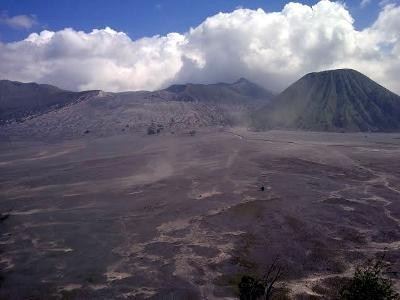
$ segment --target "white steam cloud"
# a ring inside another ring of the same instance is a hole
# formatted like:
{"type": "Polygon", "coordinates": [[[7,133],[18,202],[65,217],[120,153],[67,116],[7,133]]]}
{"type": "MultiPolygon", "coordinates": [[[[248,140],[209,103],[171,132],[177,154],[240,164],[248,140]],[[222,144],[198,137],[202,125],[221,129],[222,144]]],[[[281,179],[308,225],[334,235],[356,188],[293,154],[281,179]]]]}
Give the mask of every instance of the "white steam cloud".
{"type": "Polygon", "coordinates": [[[308,72],[344,67],[357,69],[395,92],[400,93],[400,7],[390,3],[383,7],[375,23],[361,31],[354,29],[352,16],[343,4],[323,0],[313,6],[291,3],[287,4],[281,12],[266,12],[262,9],[254,10],[240,8],[230,13],[220,13],[207,19],[197,27],[184,34],[175,33],[132,40],[124,33],[107,28],[86,33],[69,28],[56,32],[46,31],[31,34],[24,40],[12,43],[0,43],[0,78],[24,81],[43,82],[74,90],[99,89],[110,91],[135,90],[151,90],[161,88],[173,83],[186,82],[208,82],[231,81],[243,76],[277,92],[308,72]]]}

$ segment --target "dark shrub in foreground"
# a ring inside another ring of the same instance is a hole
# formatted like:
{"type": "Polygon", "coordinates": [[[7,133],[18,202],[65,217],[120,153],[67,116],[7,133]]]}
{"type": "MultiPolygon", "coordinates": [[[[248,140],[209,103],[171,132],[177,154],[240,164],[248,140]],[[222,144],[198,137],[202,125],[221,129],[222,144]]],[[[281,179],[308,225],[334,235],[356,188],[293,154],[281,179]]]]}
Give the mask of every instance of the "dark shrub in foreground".
{"type": "Polygon", "coordinates": [[[367,262],[366,266],[357,268],[352,279],[343,288],[340,293],[341,299],[346,300],[396,300],[400,299],[399,294],[395,292],[391,279],[386,277],[383,273],[388,270],[388,265],[381,259],[374,261],[371,260],[367,262]]]}
{"type": "Polygon", "coordinates": [[[276,283],[281,279],[282,275],[282,269],[278,263],[278,256],[273,262],[265,273],[262,277],[254,277],[247,275],[243,276],[238,286],[239,290],[239,296],[241,300],[254,300],[263,299],[267,300],[274,299],[280,299],[278,300],[289,299],[287,293],[288,291],[284,288],[276,288],[276,283]]]}

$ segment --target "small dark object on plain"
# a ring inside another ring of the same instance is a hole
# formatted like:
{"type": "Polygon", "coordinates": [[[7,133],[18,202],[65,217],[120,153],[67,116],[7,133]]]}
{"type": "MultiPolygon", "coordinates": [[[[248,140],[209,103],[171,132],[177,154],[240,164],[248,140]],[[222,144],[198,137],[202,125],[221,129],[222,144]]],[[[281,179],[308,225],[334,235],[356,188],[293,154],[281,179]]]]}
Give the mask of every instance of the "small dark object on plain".
{"type": "Polygon", "coordinates": [[[156,126],[153,122],[147,129],[147,134],[149,135],[153,135],[157,134],[157,131],[156,126]]]}
{"type": "Polygon", "coordinates": [[[263,187],[262,185],[260,188],[260,191],[264,191],[265,189],[264,185],[263,187]]]}
{"type": "Polygon", "coordinates": [[[8,214],[1,214],[0,217],[0,223],[4,221],[9,218],[10,215],[8,214]]]}
{"type": "Polygon", "coordinates": [[[84,134],[87,134],[91,132],[89,130],[86,130],[85,129],[84,134]]]}

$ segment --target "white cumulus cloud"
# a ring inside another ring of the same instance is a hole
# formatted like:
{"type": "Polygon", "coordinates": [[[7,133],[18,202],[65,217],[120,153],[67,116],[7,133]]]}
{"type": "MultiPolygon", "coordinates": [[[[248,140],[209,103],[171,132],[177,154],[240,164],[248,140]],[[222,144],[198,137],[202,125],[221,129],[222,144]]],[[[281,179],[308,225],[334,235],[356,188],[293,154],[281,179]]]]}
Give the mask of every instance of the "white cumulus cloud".
{"type": "Polygon", "coordinates": [[[383,7],[376,21],[370,27],[357,31],[353,25],[354,20],[345,6],[338,2],[323,0],[312,6],[289,2],[280,12],[266,12],[262,9],[254,10],[239,8],[229,13],[220,13],[208,18],[198,26],[183,34],[175,33],[132,40],[126,34],[109,28],[94,30],[88,33],[67,28],[58,32],[44,31],[32,34],[22,41],[0,44],[0,77],[16,80],[45,82],[69,89],[100,89],[114,91],[147,89],[151,90],[161,88],[173,83],[233,81],[243,76],[274,90],[279,91],[306,73],[321,70],[345,67],[359,70],[385,86],[399,93],[400,87],[400,7],[392,3],[383,7]]]}
{"type": "Polygon", "coordinates": [[[183,35],[171,33],[166,36],[156,36],[133,41],[124,33],[107,28],[100,30],[96,29],[89,33],[68,28],[57,32],[43,31],[39,34],[35,33],[29,35],[25,40],[13,43],[0,44],[0,59],[3,63],[0,67],[0,77],[24,81],[34,81],[51,83],[64,88],[76,90],[95,89],[100,89],[115,91],[123,90],[152,89],[159,87],[162,83],[173,77],[179,70],[182,64],[180,57],[181,48],[185,40],[183,35]]]}
{"type": "Polygon", "coordinates": [[[37,23],[36,18],[34,15],[19,15],[11,17],[10,18],[7,14],[3,13],[0,17],[0,23],[4,24],[13,28],[22,29],[29,29],[31,28],[37,23]]]}

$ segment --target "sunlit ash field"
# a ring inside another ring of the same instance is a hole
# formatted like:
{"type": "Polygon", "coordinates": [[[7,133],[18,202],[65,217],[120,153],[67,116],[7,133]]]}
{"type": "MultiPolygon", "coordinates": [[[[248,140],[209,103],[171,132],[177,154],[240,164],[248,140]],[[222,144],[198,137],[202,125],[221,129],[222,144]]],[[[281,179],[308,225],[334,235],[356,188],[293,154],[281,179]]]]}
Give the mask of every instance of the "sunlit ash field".
{"type": "Polygon", "coordinates": [[[400,139],[399,134],[348,134],[275,131],[256,133],[243,130],[212,129],[199,131],[193,136],[182,133],[177,134],[116,136],[100,139],[80,139],[47,144],[36,142],[11,142],[1,144],[1,208],[9,214],[1,225],[1,261],[5,278],[0,292],[2,298],[16,299],[60,297],[109,299],[119,297],[158,297],[194,299],[199,298],[233,297],[238,279],[242,274],[251,274],[268,266],[277,255],[284,270],[284,279],[293,294],[301,295],[331,288],[333,278],[351,273],[355,264],[373,254],[385,251],[387,259],[398,269],[400,258],[400,189],[399,157],[400,139]]]}

